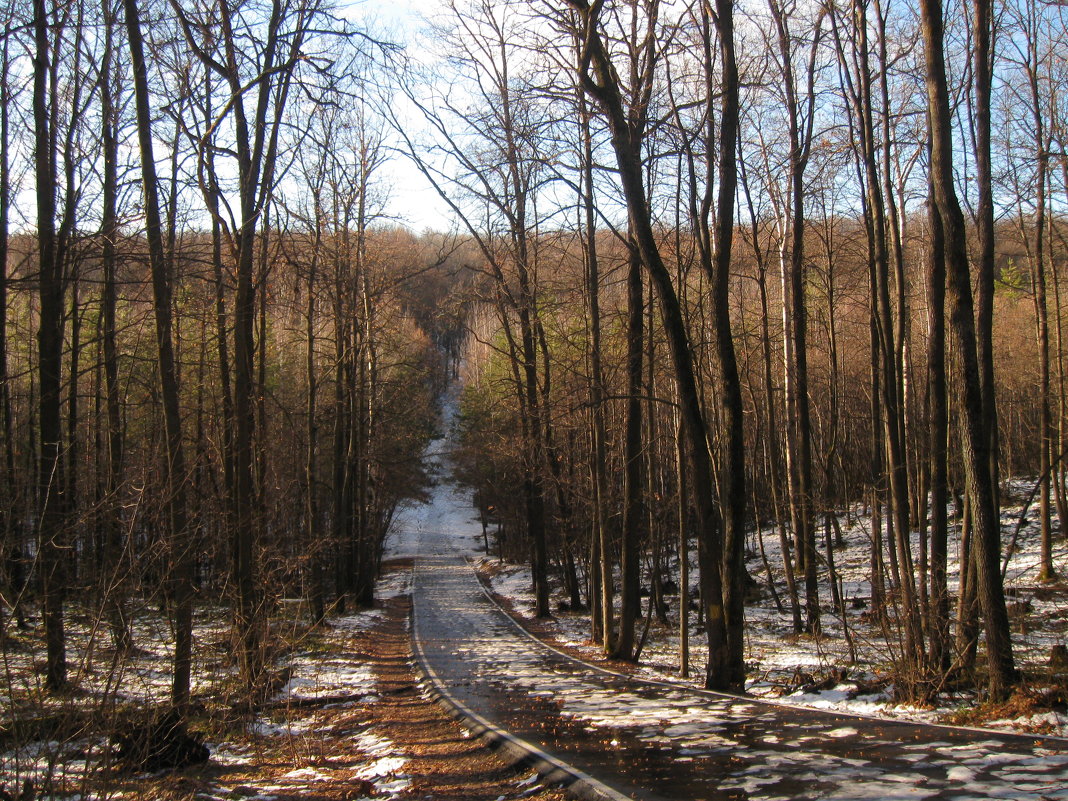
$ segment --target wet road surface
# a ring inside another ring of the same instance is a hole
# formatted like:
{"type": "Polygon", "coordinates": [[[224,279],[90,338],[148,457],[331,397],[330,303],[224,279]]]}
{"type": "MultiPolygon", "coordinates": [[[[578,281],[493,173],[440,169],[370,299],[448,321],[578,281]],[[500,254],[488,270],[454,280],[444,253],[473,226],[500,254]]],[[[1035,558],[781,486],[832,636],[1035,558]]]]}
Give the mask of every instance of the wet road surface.
{"type": "Polygon", "coordinates": [[[413,590],[414,636],[425,659],[449,694],[469,709],[634,799],[752,799],[801,801],[805,799],[1007,799],[1068,799],[1068,741],[931,727],[797,709],[640,682],[597,672],[533,641],[487,598],[463,553],[479,529],[465,493],[442,480],[429,504],[417,511],[412,521],[418,532],[413,590]]]}

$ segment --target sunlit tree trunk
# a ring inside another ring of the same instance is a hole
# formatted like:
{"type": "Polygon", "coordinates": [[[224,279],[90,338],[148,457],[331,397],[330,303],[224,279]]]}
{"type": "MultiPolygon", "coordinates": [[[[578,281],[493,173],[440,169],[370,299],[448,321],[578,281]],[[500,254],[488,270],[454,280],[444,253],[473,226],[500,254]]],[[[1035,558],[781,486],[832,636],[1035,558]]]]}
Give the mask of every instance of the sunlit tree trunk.
{"type": "Polygon", "coordinates": [[[951,655],[949,636],[949,595],[947,583],[948,534],[947,506],[948,500],[948,405],[945,363],[945,276],[944,253],[941,219],[933,201],[928,201],[928,212],[930,241],[927,268],[928,340],[928,380],[931,490],[929,531],[930,541],[930,664],[933,671],[943,675],[949,668],[951,655]]]}
{"type": "Polygon", "coordinates": [[[943,14],[941,0],[921,0],[921,28],[925,46],[926,74],[932,154],[931,158],[932,190],[942,223],[946,250],[947,291],[961,405],[962,444],[974,518],[973,529],[977,593],[985,622],[990,694],[995,700],[1005,697],[1017,679],[1000,571],[1000,527],[996,505],[996,495],[989,467],[991,455],[990,421],[984,414],[979,357],[963,217],[954,186],[951,118],[943,45],[943,14]]]}
{"type": "Polygon", "coordinates": [[[756,281],[758,286],[761,351],[762,385],[767,413],[767,430],[764,442],[767,481],[773,507],[790,607],[793,631],[799,634],[804,630],[790,540],[787,534],[780,496],[781,484],[781,441],[776,387],[774,383],[770,325],[771,318],[767,279],[768,267],[763,247],[761,243],[757,216],[748,183],[743,169],[741,177],[749,212],[754,252],[757,263],[756,281]]]}
{"type": "MultiPolygon", "coordinates": [[[[647,201],[641,154],[644,131],[644,114],[638,114],[638,126],[624,108],[619,80],[600,33],[599,6],[590,6],[583,0],[572,0],[571,4],[581,17],[583,46],[579,62],[579,72],[585,89],[602,107],[612,135],[612,145],[627,207],[630,229],[644,265],[657,289],[661,315],[673,363],[692,466],[693,492],[699,519],[699,554],[709,651],[705,683],[711,689],[725,689],[736,686],[738,676],[744,673],[744,665],[733,665],[724,603],[723,568],[725,555],[722,522],[717,505],[708,427],[697,384],[690,340],[674,283],[659,250],[647,201]]],[[[654,59],[646,62],[642,81],[651,81],[654,59]]],[[[721,25],[730,25],[721,15],[732,7],[724,1],[720,9],[721,25]]],[[[650,25],[656,17],[654,9],[646,9],[651,14],[650,25]]]]}

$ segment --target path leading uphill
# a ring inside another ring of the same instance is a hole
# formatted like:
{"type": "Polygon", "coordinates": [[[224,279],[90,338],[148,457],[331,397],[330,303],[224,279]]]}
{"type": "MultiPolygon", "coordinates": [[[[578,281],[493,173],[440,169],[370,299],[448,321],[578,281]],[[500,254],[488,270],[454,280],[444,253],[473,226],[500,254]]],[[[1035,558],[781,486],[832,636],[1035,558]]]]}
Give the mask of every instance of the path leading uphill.
{"type": "Polygon", "coordinates": [[[654,799],[961,799],[1068,799],[1068,741],[880,721],[779,706],[611,675],[575,661],[533,640],[488,599],[467,559],[481,532],[466,492],[447,482],[442,443],[438,443],[438,484],[430,503],[409,512],[403,547],[415,550],[413,593],[415,650],[447,700],[479,719],[498,741],[506,731],[540,753],[542,766],[573,782],[584,797],[654,799]]]}

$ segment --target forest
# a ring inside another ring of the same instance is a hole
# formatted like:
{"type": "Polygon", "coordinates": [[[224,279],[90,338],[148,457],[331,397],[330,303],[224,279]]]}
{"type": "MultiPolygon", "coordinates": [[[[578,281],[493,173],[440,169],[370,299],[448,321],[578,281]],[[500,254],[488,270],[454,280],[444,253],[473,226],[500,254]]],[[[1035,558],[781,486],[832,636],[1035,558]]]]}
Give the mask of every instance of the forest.
{"type": "Polygon", "coordinates": [[[1064,302],[1068,196],[1066,6],[1037,0],[923,0],[918,6],[884,0],[682,0],[442,1],[414,31],[390,31],[323,0],[17,1],[4,11],[0,92],[0,531],[0,650],[40,649],[41,676],[7,680],[1,694],[27,704],[72,691],[97,647],[121,656],[141,648],[133,621],[154,608],[170,632],[169,706],[187,715],[198,662],[195,616],[228,615],[236,693],[252,700],[269,691],[278,611],[296,598],[308,623],[375,603],[374,584],[397,513],[432,489],[421,456],[442,425],[438,410],[450,384],[460,383],[455,473],[471,490],[489,551],[531,565],[538,617],[554,614],[553,593],[589,614],[590,638],[617,660],[640,658],[642,616],[666,618],[666,595],[697,599],[693,613],[677,615],[681,639],[707,639],[706,687],[741,691],[746,683],[745,598],[763,585],[798,635],[819,638],[825,617],[845,617],[849,601],[834,562],[844,516],[870,518],[869,605],[888,643],[897,692],[920,702],[963,683],[1002,699],[1024,678],[1012,645],[1002,566],[1016,540],[1003,510],[1007,479],[1031,479],[1042,558],[1034,583],[1057,585],[1068,566],[1054,563],[1054,544],[1068,521],[1068,373],[1064,302]],[[415,169],[450,216],[416,234],[390,200],[397,162],[415,169]],[[758,531],[776,539],[781,560],[758,575],[744,566],[758,531]]]}

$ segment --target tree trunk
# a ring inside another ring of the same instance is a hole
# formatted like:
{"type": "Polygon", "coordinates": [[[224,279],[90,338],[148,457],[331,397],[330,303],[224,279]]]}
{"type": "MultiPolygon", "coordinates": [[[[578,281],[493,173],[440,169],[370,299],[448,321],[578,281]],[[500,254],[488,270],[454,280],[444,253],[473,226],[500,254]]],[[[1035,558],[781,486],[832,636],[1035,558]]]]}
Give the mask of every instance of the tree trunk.
{"type": "Polygon", "coordinates": [[[979,624],[978,614],[979,608],[975,584],[976,569],[973,545],[973,513],[970,499],[971,493],[966,489],[962,500],[961,529],[959,553],[960,575],[957,615],[956,648],[959,670],[962,675],[970,675],[974,670],[977,651],[979,624]]]}
{"type": "Polygon", "coordinates": [[[152,114],[137,0],[124,0],[124,5],[133,72],[146,220],[146,234],[151,268],[157,351],[157,364],[164,414],[167,450],[168,519],[172,558],[170,582],[175,618],[175,644],[171,702],[182,715],[188,706],[192,663],[193,549],[188,537],[186,494],[186,470],[183,444],[178,381],[172,331],[172,287],[165,255],[151,127],[152,114]]]}
{"type": "Polygon", "coordinates": [[[661,312],[675,373],[692,466],[693,490],[699,518],[699,557],[701,564],[702,598],[705,608],[709,653],[705,682],[708,689],[728,689],[745,665],[732,665],[724,603],[722,566],[724,554],[723,535],[715,498],[713,463],[709,447],[708,430],[697,385],[690,340],[672,279],[660,253],[646,200],[641,154],[641,131],[632,130],[623,107],[618,79],[599,33],[596,9],[579,0],[573,0],[572,4],[580,14],[585,28],[583,51],[580,55],[580,73],[585,88],[603,107],[612,136],[612,142],[628,212],[628,218],[642,261],[657,289],[661,312]]]}
{"type": "Polygon", "coordinates": [[[115,23],[112,0],[103,0],[106,40],[101,66],[100,89],[102,109],[102,153],[103,157],[102,214],[101,220],[103,289],[102,294],[102,341],[105,382],[108,457],[104,493],[103,521],[105,550],[104,571],[105,611],[116,648],[122,653],[132,648],[132,635],[124,610],[125,590],[122,573],[124,550],[120,492],[123,485],[124,440],[118,371],[117,320],[116,240],[118,235],[117,201],[118,185],[118,148],[117,119],[114,104],[114,78],[111,62],[115,23]]]}
{"type": "MultiPolygon", "coordinates": [[[[5,37],[0,47],[0,118],[0,430],[3,436],[3,479],[0,491],[0,572],[5,578],[13,605],[18,605],[19,589],[14,586],[14,576],[10,575],[9,565],[17,548],[16,524],[21,514],[17,506],[14,430],[8,367],[8,273],[7,269],[10,203],[9,70],[9,38],[5,37]]],[[[0,641],[4,640],[6,625],[0,609],[0,641]]]]}
{"type": "Polygon", "coordinates": [[[644,512],[642,508],[642,394],[644,330],[644,296],[640,258],[635,248],[631,245],[627,281],[627,388],[624,461],[623,527],[621,549],[621,604],[618,634],[611,648],[613,657],[628,660],[633,657],[634,647],[635,623],[640,614],[640,559],[639,546],[644,512]]]}
{"type": "Polygon", "coordinates": [[[961,409],[962,446],[974,517],[973,530],[977,592],[985,623],[989,670],[989,693],[993,699],[1004,699],[1017,679],[999,564],[1000,530],[995,491],[990,470],[991,422],[984,412],[981,378],[983,367],[979,362],[964,221],[954,186],[951,118],[943,46],[942,0],[921,0],[921,27],[925,44],[926,74],[932,154],[931,168],[933,192],[943,226],[946,251],[947,292],[950,306],[950,324],[956,353],[961,409]]]}
{"type": "Polygon", "coordinates": [[[757,282],[760,301],[760,307],[762,383],[767,411],[767,428],[764,443],[767,480],[780,544],[780,550],[789,600],[793,630],[797,635],[804,631],[793,560],[780,497],[781,473],[781,440],[775,387],[773,378],[770,324],[770,308],[767,285],[767,266],[760,240],[756,214],[747,182],[743,171],[742,182],[749,210],[754,250],[757,262],[757,282]]]}
{"type": "Polygon", "coordinates": [[[312,624],[318,626],[325,618],[324,560],[326,555],[321,544],[321,533],[319,529],[318,480],[317,460],[318,432],[317,412],[318,400],[317,364],[315,347],[316,291],[317,270],[321,244],[322,221],[320,213],[315,214],[315,238],[308,268],[305,330],[307,351],[306,358],[307,403],[306,407],[305,498],[305,535],[310,563],[308,595],[312,624]]]}
{"type": "Polygon", "coordinates": [[[606,558],[608,539],[605,505],[607,501],[607,464],[604,401],[605,395],[601,345],[600,272],[598,259],[596,213],[593,176],[594,162],[590,115],[583,90],[580,86],[576,88],[582,146],[582,201],[584,220],[584,256],[589,312],[590,406],[592,449],[591,470],[592,474],[593,508],[590,587],[592,640],[607,645],[612,637],[611,600],[606,604],[603,597],[606,585],[611,594],[611,562],[606,558]]]}
{"type": "Polygon", "coordinates": [[[679,673],[682,678],[689,678],[690,635],[689,624],[689,596],[690,592],[689,563],[688,510],[686,472],[686,460],[684,444],[684,431],[679,417],[676,424],[676,458],[677,492],[679,583],[678,601],[679,609],[679,673]]]}
{"type": "Polygon", "coordinates": [[[38,515],[39,537],[38,549],[44,594],[43,611],[47,656],[45,686],[52,691],[62,690],[67,682],[66,643],[64,628],[64,602],[66,579],[63,562],[66,532],[61,423],[61,381],[64,317],[63,313],[64,273],[57,252],[56,212],[56,144],[54,106],[59,101],[50,91],[50,77],[57,54],[51,52],[48,5],[42,0],[33,0],[35,39],[33,109],[35,132],[35,171],[38,221],[40,320],[38,335],[39,407],[38,515]]]}
{"type": "Polygon", "coordinates": [[[975,169],[977,191],[976,223],[978,244],[976,259],[976,306],[977,356],[979,364],[982,414],[990,441],[988,455],[995,512],[999,509],[999,474],[998,455],[999,449],[993,349],[994,284],[995,272],[995,231],[991,153],[991,106],[993,67],[992,0],[973,0],[972,31],[973,62],[971,75],[974,85],[975,106],[972,123],[975,131],[975,169]]]}
{"type": "Polygon", "coordinates": [[[1052,480],[1051,476],[1052,426],[1050,402],[1050,354],[1049,307],[1047,296],[1046,256],[1047,156],[1046,123],[1042,110],[1038,71],[1037,43],[1029,30],[1026,38],[1028,51],[1026,69],[1031,99],[1031,117],[1036,164],[1035,187],[1035,204],[1033,245],[1028,249],[1031,260],[1032,283],[1036,325],[1036,336],[1039,354],[1039,488],[1040,560],[1038,582],[1050,582],[1056,579],[1052,556],[1051,501],[1052,480]]]}
{"type": "Polygon", "coordinates": [[[783,273],[783,293],[785,334],[790,340],[790,346],[784,349],[788,407],[791,411],[788,444],[790,470],[791,514],[799,562],[804,571],[806,595],[806,631],[819,634],[820,622],[815,521],[812,505],[813,494],[811,428],[808,374],[807,311],[805,299],[805,197],[804,176],[810,152],[814,106],[815,53],[821,38],[823,13],[816,20],[807,75],[806,109],[807,123],[803,128],[802,109],[793,67],[794,39],[790,30],[790,16],[773,0],[767,4],[775,23],[779,53],[783,71],[789,144],[788,184],[789,202],[780,248],[783,273]]]}
{"type": "Polygon", "coordinates": [[[717,0],[715,20],[720,53],[722,75],[719,138],[718,188],[715,252],[711,277],[713,281],[713,320],[720,409],[726,438],[721,484],[724,530],[721,558],[725,578],[723,599],[726,612],[727,657],[726,674],[717,681],[732,689],[741,690],[745,684],[744,641],[744,595],[748,576],[744,562],[746,495],[746,478],[743,405],[729,307],[731,265],[737,182],[737,142],[739,127],[739,79],[735,53],[733,0],[717,0]]]}
{"type": "Polygon", "coordinates": [[[948,405],[945,363],[945,264],[941,221],[936,205],[929,200],[928,209],[931,241],[927,265],[929,426],[931,487],[930,538],[930,664],[933,671],[942,675],[950,668],[949,615],[949,597],[947,583],[948,528],[947,512],[948,494],[948,405]]]}

